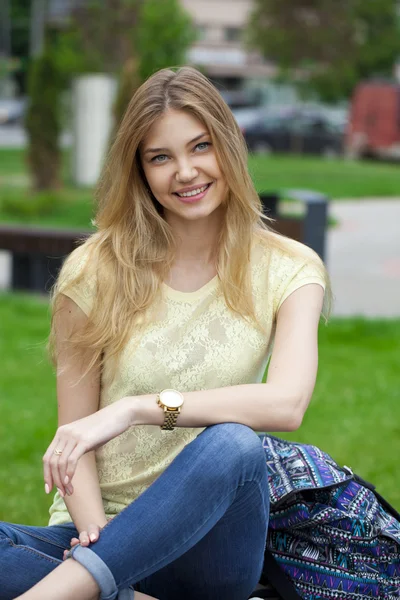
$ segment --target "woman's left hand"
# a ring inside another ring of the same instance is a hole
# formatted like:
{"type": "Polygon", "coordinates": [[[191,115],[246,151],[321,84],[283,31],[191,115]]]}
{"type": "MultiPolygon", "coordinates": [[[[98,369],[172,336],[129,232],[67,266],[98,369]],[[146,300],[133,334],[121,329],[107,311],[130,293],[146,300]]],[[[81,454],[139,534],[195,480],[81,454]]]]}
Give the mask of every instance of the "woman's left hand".
{"type": "Polygon", "coordinates": [[[70,495],[73,491],[72,480],[79,459],[86,453],[101,446],[122,433],[130,426],[128,409],[125,398],[86,417],[59,427],[43,458],[45,490],[48,494],[55,484],[63,497],[66,492],[70,495]]]}

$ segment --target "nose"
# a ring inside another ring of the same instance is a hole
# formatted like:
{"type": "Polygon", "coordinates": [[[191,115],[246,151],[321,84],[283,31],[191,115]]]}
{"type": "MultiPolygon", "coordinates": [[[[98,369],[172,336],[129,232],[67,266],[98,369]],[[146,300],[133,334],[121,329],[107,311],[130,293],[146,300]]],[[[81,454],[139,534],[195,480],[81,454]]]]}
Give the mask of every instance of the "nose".
{"type": "Polygon", "coordinates": [[[185,158],[185,159],[180,160],[177,167],[176,178],[179,183],[186,183],[191,181],[197,177],[198,173],[196,168],[189,159],[185,158]]]}

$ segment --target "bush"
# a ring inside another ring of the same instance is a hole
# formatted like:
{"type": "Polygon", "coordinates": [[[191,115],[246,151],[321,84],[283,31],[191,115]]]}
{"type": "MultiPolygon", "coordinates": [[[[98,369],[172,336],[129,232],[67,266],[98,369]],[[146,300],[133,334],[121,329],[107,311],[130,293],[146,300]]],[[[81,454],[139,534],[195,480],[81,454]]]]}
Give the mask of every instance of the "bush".
{"type": "Polygon", "coordinates": [[[7,193],[3,194],[1,202],[2,213],[6,216],[13,218],[22,219],[29,222],[43,216],[49,215],[59,207],[61,202],[58,194],[53,191],[45,191],[32,194],[25,192],[11,190],[7,193]]]}

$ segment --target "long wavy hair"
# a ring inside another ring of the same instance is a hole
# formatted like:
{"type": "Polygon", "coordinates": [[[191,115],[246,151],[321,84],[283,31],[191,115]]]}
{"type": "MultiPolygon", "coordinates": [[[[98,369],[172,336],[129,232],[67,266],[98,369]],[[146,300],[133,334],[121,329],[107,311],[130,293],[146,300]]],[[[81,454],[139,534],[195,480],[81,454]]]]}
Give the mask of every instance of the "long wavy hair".
{"type": "MultiPolygon", "coordinates": [[[[277,247],[293,253],[288,239],[272,231],[263,213],[261,203],[248,171],[247,163],[248,155],[245,141],[231,111],[217,90],[203,74],[193,68],[187,66],[175,69],[164,69],[155,73],[138,89],[130,101],[104,166],[96,191],[98,206],[95,222],[96,230],[83,244],[83,251],[88,258],[74,281],[69,280],[67,285],[76,284],[86,277],[95,275],[97,289],[90,317],[84,327],[71,335],[69,341],[77,351],[90,351],[91,360],[87,370],[103,359],[105,348],[109,357],[118,358],[132,332],[132,327],[145,323],[148,311],[159,299],[163,282],[174,261],[176,247],[173,232],[163,215],[163,209],[150,191],[141,164],[140,149],[146,135],[156,120],[169,109],[187,111],[203,123],[209,131],[219,165],[227,182],[228,192],[224,207],[223,222],[217,243],[216,258],[217,273],[227,306],[262,329],[256,317],[252,295],[249,264],[252,245],[256,237],[270,247],[277,247]]],[[[64,288],[60,276],[52,292],[52,322],[49,343],[52,360],[57,364],[55,318],[64,288]]],[[[323,313],[326,318],[330,312],[331,292],[328,275],[321,261],[316,257],[325,276],[327,286],[323,313]]],[[[69,258],[62,268],[68,268],[69,258]]]]}

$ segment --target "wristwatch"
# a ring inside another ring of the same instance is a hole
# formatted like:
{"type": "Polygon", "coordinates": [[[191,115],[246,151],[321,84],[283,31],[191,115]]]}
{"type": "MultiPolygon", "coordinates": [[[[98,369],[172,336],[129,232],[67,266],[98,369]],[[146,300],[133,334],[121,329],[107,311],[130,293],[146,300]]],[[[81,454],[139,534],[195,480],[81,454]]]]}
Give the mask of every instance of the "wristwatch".
{"type": "Polygon", "coordinates": [[[166,389],[157,394],[157,403],[164,411],[164,422],[160,429],[165,430],[173,430],[176,424],[177,419],[180,413],[181,407],[183,405],[184,399],[183,395],[178,391],[171,389],[166,389]]]}

